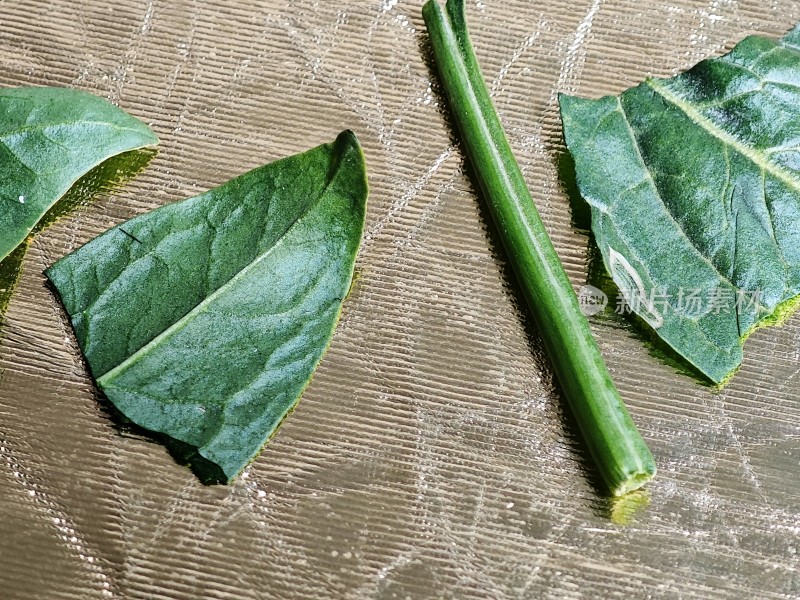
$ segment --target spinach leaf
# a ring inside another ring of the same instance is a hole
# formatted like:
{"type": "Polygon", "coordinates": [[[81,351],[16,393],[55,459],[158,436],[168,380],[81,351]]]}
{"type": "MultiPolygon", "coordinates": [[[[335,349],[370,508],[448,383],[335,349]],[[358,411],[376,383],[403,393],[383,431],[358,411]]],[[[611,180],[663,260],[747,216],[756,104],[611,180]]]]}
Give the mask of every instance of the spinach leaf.
{"type": "Polygon", "coordinates": [[[46,270],[69,314],[77,339],[99,387],[113,404],[134,423],[195,448],[201,458],[219,466],[227,481],[237,475],[255,456],[298,401],[330,341],[353,276],[354,263],[362,235],[367,194],[366,172],[362,151],[354,134],[345,130],[333,143],[257,168],[199,196],[157,209],[116,226],[46,270]]]}
{"type": "Polygon", "coordinates": [[[631,308],[656,330],[657,334],[715,383],[724,382],[741,364],[743,342],[755,328],[780,321],[795,308],[800,290],[800,25],[778,42],[755,36],[744,39],[727,55],[701,62],[687,72],[670,79],[651,79],[616,96],[590,100],[561,95],[560,104],[566,143],[575,160],[578,187],[592,209],[592,229],[604,261],[631,308]]]}
{"type": "Polygon", "coordinates": [[[63,88],[36,88],[0,89],[0,200],[0,261],[25,240],[45,213],[67,192],[80,177],[107,159],[123,152],[157,144],[159,140],[148,126],[103,99],[81,91],[63,88]]]}

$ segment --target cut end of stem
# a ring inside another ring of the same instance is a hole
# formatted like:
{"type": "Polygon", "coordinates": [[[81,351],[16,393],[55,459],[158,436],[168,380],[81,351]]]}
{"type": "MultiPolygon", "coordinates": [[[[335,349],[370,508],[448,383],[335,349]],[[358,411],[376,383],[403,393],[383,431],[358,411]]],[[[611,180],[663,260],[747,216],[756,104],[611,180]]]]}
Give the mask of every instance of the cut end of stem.
{"type": "Polygon", "coordinates": [[[633,474],[628,477],[619,484],[612,491],[613,497],[620,497],[642,487],[655,476],[656,470],[653,469],[649,471],[641,471],[633,474]]]}

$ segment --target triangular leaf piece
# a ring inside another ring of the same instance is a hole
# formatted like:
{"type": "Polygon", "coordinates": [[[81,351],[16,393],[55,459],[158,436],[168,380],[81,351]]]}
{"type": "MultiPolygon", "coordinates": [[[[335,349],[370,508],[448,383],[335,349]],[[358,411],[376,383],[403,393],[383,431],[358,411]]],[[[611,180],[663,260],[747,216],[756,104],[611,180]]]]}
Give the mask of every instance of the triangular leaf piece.
{"type": "Polygon", "coordinates": [[[115,227],[52,266],[47,272],[68,312],[80,346],[99,386],[118,409],[136,424],[197,448],[198,455],[220,467],[226,479],[232,479],[254,458],[298,400],[328,346],[350,285],[363,229],[367,191],[363,154],[354,133],[345,131],[333,143],[260,167],[200,196],[162,207],[115,227]]]}
{"type": "Polygon", "coordinates": [[[68,191],[79,178],[107,159],[123,152],[157,144],[159,140],[148,126],[104,99],[82,91],[64,88],[35,87],[0,89],[0,217],[0,262],[25,240],[45,213],[68,191]]]}
{"type": "Polygon", "coordinates": [[[577,181],[581,193],[592,207],[592,229],[607,268],[631,306],[671,346],[714,382],[723,382],[741,365],[743,341],[755,328],[781,320],[795,305],[800,289],[800,28],[776,42],[762,37],[747,37],[725,56],[703,61],[687,72],[670,79],[651,79],[618,95],[591,100],[561,95],[560,104],[566,143],[575,160],[577,181]]]}

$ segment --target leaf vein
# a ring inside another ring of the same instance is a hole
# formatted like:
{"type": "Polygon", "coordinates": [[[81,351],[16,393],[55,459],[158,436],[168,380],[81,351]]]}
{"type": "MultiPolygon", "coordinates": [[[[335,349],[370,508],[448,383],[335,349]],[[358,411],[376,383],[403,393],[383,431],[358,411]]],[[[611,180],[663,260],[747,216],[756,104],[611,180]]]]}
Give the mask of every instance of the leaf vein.
{"type": "Polygon", "coordinates": [[[666,213],[675,224],[679,233],[702,260],[708,264],[717,274],[721,279],[733,287],[736,288],[731,279],[721,272],[698,247],[694,241],[687,235],[682,225],[676,218],[669,209],[660,192],[652,176],[642,155],[633,129],[622,105],[621,101],[618,96],[617,100],[619,107],[633,144],[644,171],[651,184],[656,196],[664,208],[666,213]]]}
{"type": "Polygon", "coordinates": [[[653,79],[649,79],[645,83],[664,99],[686,115],[689,119],[713,137],[736,150],[740,154],[751,161],[755,166],[766,171],[786,184],[800,194],[800,181],[781,167],[773,163],[753,148],[749,147],[719,126],[697,110],[688,102],[653,79]]]}
{"type": "Polygon", "coordinates": [[[175,331],[179,330],[185,326],[198,314],[264,260],[270,256],[273,251],[286,237],[289,232],[319,204],[326,195],[341,166],[341,161],[337,160],[331,167],[328,180],[322,191],[308,206],[305,211],[297,216],[286,228],[270,247],[245,266],[226,282],[205,298],[183,316],[118,365],[97,379],[98,383],[104,383],[126,368],[129,364],[133,364],[141,355],[145,354],[175,331]]]}

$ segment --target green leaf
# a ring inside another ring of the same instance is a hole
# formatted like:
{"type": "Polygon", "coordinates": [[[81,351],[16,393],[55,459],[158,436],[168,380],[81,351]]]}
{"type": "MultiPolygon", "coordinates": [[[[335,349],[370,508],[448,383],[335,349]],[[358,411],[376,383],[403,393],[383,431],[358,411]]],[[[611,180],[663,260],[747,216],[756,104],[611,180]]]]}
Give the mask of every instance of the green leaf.
{"type": "Polygon", "coordinates": [[[743,340],[757,327],[779,322],[795,307],[800,289],[800,25],[778,42],[755,36],[744,39],[727,56],[704,61],[674,79],[651,79],[618,95],[591,100],[562,95],[560,101],[566,143],[575,160],[579,191],[592,207],[592,229],[607,268],[631,307],[672,347],[715,383],[723,382],[741,365],[743,340]]]}
{"type": "Polygon", "coordinates": [[[260,167],[202,195],[154,210],[117,226],[53,265],[47,272],[68,312],[80,346],[98,384],[115,407],[136,424],[194,447],[201,458],[219,466],[225,481],[234,477],[250,462],[296,404],[329,343],[349,289],[364,222],[367,187],[364,158],[354,133],[345,131],[333,143],[260,167]]]}
{"type": "Polygon", "coordinates": [[[36,88],[0,89],[0,206],[0,261],[25,240],[45,213],[67,192],[80,177],[107,159],[123,152],[157,144],[159,140],[148,126],[103,99],[81,91],[63,88],[36,88]]]}

